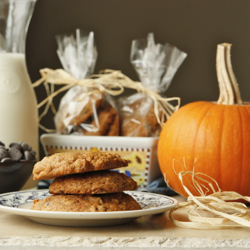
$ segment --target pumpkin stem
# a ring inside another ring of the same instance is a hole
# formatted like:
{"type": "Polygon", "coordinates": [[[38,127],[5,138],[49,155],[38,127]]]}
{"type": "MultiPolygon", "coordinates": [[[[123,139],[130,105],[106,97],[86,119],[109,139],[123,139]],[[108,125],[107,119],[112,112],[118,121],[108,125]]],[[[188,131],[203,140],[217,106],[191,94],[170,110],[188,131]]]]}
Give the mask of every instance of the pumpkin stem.
{"type": "Polygon", "coordinates": [[[219,98],[217,102],[217,104],[221,104],[230,105],[237,104],[241,105],[243,103],[241,98],[238,84],[233,72],[231,61],[231,44],[224,43],[218,45],[217,48],[216,64],[217,76],[219,84],[220,93],[219,98]]]}

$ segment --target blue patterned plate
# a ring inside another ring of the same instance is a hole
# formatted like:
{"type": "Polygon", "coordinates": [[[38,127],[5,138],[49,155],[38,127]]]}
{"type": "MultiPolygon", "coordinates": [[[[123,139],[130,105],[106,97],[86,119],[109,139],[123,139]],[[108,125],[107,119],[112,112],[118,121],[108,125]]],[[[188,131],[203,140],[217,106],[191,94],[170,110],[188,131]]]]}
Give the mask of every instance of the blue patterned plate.
{"type": "Polygon", "coordinates": [[[162,213],[175,207],[179,202],[174,198],[162,195],[136,191],[126,191],[126,193],[132,196],[141,206],[142,210],[123,211],[107,212],[62,212],[40,211],[30,210],[30,208],[34,199],[42,199],[49,196],[48,190],[40,190],[36,191],[23,191],[1,194],[0,197],[0,211],[3,211],[24,216],[36,222],[49,225],[70,226],[102,226],[123,224],[134,220],[142,216],[162,213]]]}

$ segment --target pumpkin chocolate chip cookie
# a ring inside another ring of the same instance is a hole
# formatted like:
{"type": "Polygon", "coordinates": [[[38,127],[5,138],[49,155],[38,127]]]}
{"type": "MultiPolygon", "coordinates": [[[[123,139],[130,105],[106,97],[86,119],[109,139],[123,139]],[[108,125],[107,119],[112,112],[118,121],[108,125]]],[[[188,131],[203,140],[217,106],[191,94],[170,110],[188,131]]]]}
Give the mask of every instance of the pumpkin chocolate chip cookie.
{"type": "Polygon", "coordinates": [[[99,95],[92,94],[89,101],[88,102],[84,107],[81,112],[70,121],[69,125],[79,126],[81,123],[85,121],[93,114],[94,110],[98,109],[98,108],[101,104],[103,101],[103,96],[101,99],[99,95]]]}
{"type": "Polygon", "coordinates": [[[40,161],[35,164],[33,171],[33,179],[38,180],[45,179],[43,180],[53,179],[61,176],[86,172],[102,170],[113,169],[127,166],[129,163],[118,154],[114,153],[103,152],[87,151],[74,151],[72,152],[67,152],[57,153],[47,157],[45,157],[40,161]]]}
{"type": "Polygon", "coordinates": [[[81,174],[69,175],[61,177],[57,177],[49,187],[49,192],[52,194],[92,194],[113,193],[122,192],[128,190],[135,190],[139,187],[136,182],[125,174],[116,172],[116,171],[103,170],[101,171],[89,172],[81,174]]]}
{"type": "MultiPolygon", "coordinates": [[[[109,106],[107,106],[98,110],[98,114],[99,130],[95,132],[87,131],[84,132],[84,135],[88,135],[89,136],[93,135],[98,136],[107,135],[109,132],[111,125],[114,123],[115,119],[118,115],[116,111],[113,107],[109,106]]],[[[89,124],[91,124],[94,126],[96,126],[96,121],[93,121],[89,124]]],[[[119,135],[118,132],[119,132],[117,129],[117,133],[111,135],[119,135]]],[[[118,125],[119,127],[119,123],[115,125],[118,125]]]]}
{"type": "Polygon", "coordinates": [[[72,212],[100,212],[117,211],[138,210],[142,209],[135,199],[131,196],[124,193],[112,193],[110,194],[88,195],[51,195],[51,196],[41,200],[34,200],[34,203],[31,208],[33,210],[51,211],[72,212]]]}

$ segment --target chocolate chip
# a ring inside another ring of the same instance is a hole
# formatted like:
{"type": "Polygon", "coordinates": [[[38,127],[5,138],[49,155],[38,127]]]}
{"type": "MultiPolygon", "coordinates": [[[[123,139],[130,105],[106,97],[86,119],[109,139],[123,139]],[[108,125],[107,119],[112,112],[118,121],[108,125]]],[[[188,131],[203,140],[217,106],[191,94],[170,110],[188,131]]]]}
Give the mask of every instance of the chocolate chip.
{"type": "Polygon", "coordinates": [[[23,151],[30,151],[32,149],[31,146],[30,147],[27,143],[23,142],[20,142],[21,148],[22,146],[23,151]]]}
{"type": "Polygon", "coordinates": [[[22,154],[19,150],[15,148],[11,148],[9,151],[9,155],[12,160],[17,161],[21,159],[22,158],[22,154]]]}
{"type": "Polygon", "coordinates": [[[0,148],[0,159],[5,158],[9,156],[8,151],[4,148],[0,148]]]}
{"type": "Polygon", "coordinates": [[[14,160],[8,157],[4,158],[1,160],[1,164],[2,163],[14,162],[14,160]]]}
{"type": "Polygon", "coordinates": [[[19,152],[22,148],[22,146],[18,143],[12,142],[14,143],[10,143],[9,148],[15,148],[19,150],[19,152]]]}
{"type": "Polygon", "coordinates": [[[33,154],[29,151],[25,151],[24,153],[25,159],[30,160],[34,160],[35,159],[35,155],[33,154]]]}
{"type": "Polygon", "coordinates": [[[30,153],[35,157],[36,156],[36,152],[33,150],[31,150],[30,153]]]}

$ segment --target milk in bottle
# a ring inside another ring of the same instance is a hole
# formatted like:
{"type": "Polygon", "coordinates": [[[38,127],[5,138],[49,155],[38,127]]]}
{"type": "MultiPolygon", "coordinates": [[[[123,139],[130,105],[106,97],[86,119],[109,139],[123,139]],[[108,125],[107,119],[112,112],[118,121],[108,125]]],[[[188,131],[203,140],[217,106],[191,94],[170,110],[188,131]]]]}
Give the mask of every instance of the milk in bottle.
{"type": "Polygon", "coordinates": [[[27,72],[24,54],[18,53],[0,53],[0,120],[1,118],[0,127],[0,140],[8,146],[12,142],[18,142],[23,141],[31,145],[34,150],[38,153],[38,129],[37,118],[38,116],[36,107],[37,103],[34,91],[31,86],[31,82],[27,72]]]}

